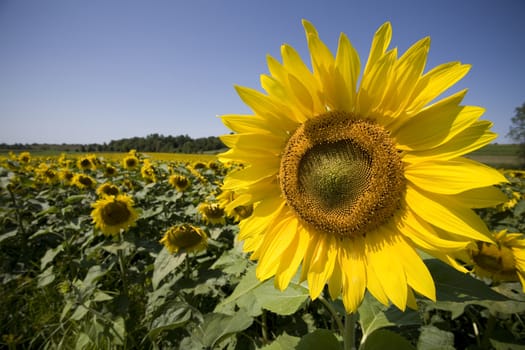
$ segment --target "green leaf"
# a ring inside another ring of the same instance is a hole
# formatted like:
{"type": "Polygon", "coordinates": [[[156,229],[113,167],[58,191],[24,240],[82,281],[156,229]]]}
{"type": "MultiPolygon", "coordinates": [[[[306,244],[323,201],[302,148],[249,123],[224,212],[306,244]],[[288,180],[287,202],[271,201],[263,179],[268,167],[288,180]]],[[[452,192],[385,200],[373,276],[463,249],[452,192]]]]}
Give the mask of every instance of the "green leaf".
{"type": "Polygon", "coordinates": [[[318,329],[302,337],[299,343],[296,348],[298,350],[317,350],[321,349],[326,350],[339,350],[342,348],[340,343],[332,332],[328,330],[324,329],[318,329]]]}
{"type": "Polygon", "coordinates": [[[270,344],[259,349],[262,350],[284,350],[295,349],[296,347],[299,343],[301,339],[297,337],[291,336],[285,333],[278,337],[270,344]]]}
{"type": "Polygon", "coordinates": [[[455,350],[454,343],[454,334],[450,332],[441,330],[433,325],[426,325],[421,328],[421,332],[418,340],[417,347],[418,350],[455,350]]]}
{"type": "Polygon", "coordinates": [[[359,322],[361,326],[363,334],[361,342],[363,343],[367,338],[377,330],[384,327],[395,326],[420,325],[421,321],[419,314],[415,310],[408,309],[403,312],[398,309],[394,306],[389,307],[382,304],[378,301],[370,294],[366,293],[363,301],[358,310],[359,316],[359,322]]]}
{"type": "Polygon", "coordinates": [[[421,300],[426,306],[426,310],[436,309],[445,310],[451,312],[451,318],[454,319],[462,315],[467,305],[474,304],[483,306],[497,310],[498,307],[505,308],[504,302],[508,302],[508,298],[492,289],[486,284],[480,280],[476,279],[468,274],[462,273],[440,261],[435,259],[429,259],[425,261],[434,279],[436,287],[437,301],[421,300]]]}
{"type": "Polygon", "coordinates": [[[459,302],[475,300],[507,300],[504,296],[494,291],[485,283],[467,274],[458,271],[446,264],[436,259],[427,259],[425,262],[435,282],[436,288],[437,300],[442,301],[450,301],[459,302]]]}
{"type": "Polygon", "coordinates": [[[81,331],[78,335],[77,340],[75,345],[75,349],[77,350],[81,350],[89,348],[89,347],[92,343],[92,342],[90,338],[86,333],[82,332],[81,331]]]}
{"type": "Polygon", "coordinates": [[[111,300],[113,299],[113,296],[109,295],[103,291],[97,290],[94,292],[93,298],[92,300],[96,302],[111,300]]]}
{"type": "Polygon", "coordinates": [[[61,244],[54,248],[49,248],[41,259],[41,265],[40,269],[42,270],[45,269],[48,264],[51,263],[58,254],[63,251],[64,247],[63,244],[61,244]]]}
{"type": "Polygon", "coordinates": [[[191,306],[185,303],[179,302],[180,303],[175,303],[166,308],[164,312],[160,314],[157,318],[152,321],[148,335],[152,339],[157,337],[162,331],[169,330],[181,327],[185,325],[191,319],[193,310],[192,310],[191,306]]]}
{"type": "Polygon", "coordinates": [[[242,310],[240,310],[233,315],[228,315],[216,313],[206,314],[203,322],[200,326],[195,328],[193,334],[194,339],[201,343],[204,348],[214,348],[214,345],[229,336],[242,331],[251,326],[254,319],[247,314],[242,310]]]}
{"type": "Polygon", "coordinates": [[[406,339],[400,335],[391,331],[382,329],[374,332],[368,337],[365,343],[361,345],[360,350],[392,349],[401,350],[415,350],[415,347],[406,339]]]}
{"type": "Polygon", "coordinates": [[[186,258],[187,254],[185,253],[181,253],[175,256],[168,251],[167,249],[163,248],[158,254],[155,260],[154,265],[154,269],[152,279],[152,285],[154,289],[158,288],[160,281],[166,277],[170,272],[174,271],[177,267],[183,263],[186,258]]]}
{"type": "Polygon", "coordinates": [[[257,279],[255,275],[256,266],[251,266],[247,271],[245,276],[241,280],[231,295],[216,307],[215,311],[220,312],[231,313],[233,303],[247,311],[250,316],[257,316],[261,314],[263,309],[271,311],[280,315],[290,315],[294,313],[307,301],[309,296],[308,289],[299,284],[292,282],[285,291],[280,291],[274,287],[273,279],[262,282],[257,279]]]}
{"type": "Polygon", "coordinates": [[[53,271],[53,266],[50,266],[40,274],[38,276],[38,280],[37,284],[38,288],[42,288],[50,284],[54,281],[56,276],[55,275],[53,271]]]}

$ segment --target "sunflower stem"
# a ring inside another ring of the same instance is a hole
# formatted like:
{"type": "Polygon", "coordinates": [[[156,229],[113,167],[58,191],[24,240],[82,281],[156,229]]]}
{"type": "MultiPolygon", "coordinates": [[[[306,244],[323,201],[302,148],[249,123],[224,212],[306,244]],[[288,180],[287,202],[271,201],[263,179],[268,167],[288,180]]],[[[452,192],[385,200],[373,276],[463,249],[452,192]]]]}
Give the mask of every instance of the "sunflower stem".
{"type": "Polygon", "coordinates": [[[345,317],[345,323],[343,337],[344,346],[344,350],[352,350],[356,349],[355,344],[355,331],[358,313],[347,313],[345,317]]]}
{"type": "Polygon", "coordinates": [[[345,326],[344,326],[342,321],[341,318],[331,303],[322,296],[319,296],[318,299],[329,312],[332,316],[339,329],[340,335],[344,335],[345,330],[345,326]]]}
{"type": "MultiPolygon", "coordinates": [[[[120,271],[121,277],[124,296],[127,298],[128,296],[128,286],[125,267],[124,257],[123,253],[123,249],[118,249],[117,252],[120,271]]],[[[119,240],[121,244],[123,242],[122,231],[119,235],[119,240]]]]}

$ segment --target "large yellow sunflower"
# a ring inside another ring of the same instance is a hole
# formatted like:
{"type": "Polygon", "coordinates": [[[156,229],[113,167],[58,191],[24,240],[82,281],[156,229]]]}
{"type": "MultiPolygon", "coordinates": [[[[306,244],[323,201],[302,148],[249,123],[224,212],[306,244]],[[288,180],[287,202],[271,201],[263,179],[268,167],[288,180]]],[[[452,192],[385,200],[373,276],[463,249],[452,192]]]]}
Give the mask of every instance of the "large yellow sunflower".
{"type": "Polygon", "coordinates": [[[341,34],[335,57],[319,37],[313,25],[303,20],[311,58],[312,72],[291,46],[281,46],[282,63],[271,57],[267,59],[270,75],[261,75],[261,84],[266,93],[243,87],[235,87],[241,98],[253,111],[253,115],[224,115],[221,120],[235,133],[220,138],[231,149],[220,155],[220,160],[244,163],[247,167],[227,175],[222,189],[235,191],[237,197],[229,206],[254,205],[253,214],[241,222],[239,238],[252,259],[258,260],[257,277],[262,280],[275,276],[275,286],[284,290],[301,266],[301,278],[308,281],[311,299],[317,298],[327,283],[332,299],[341,296],[348,312],[357,311],[366,289],[385,305],[391,302],[401,309],[415,305],[414,291],[435,300],[435,288],[432,278],[417,252],[418,248],[446,261],[454,262],[449,253],[466,247],[472,240],[491,241],[489,231],[471,208],[495,205],[505,198],[493,185],[506,180],[499,172],[461,156],[489,143],[496,135],[490,131],[491,122],[478,120],[485,110],[479,107],[460,105],[466,91],[461,91],[439,101],[434,100],[463,77],[471,67],[457,62],[442,64],[424,73],[430,38],[421,39],[399,57],[396,48],[387,51],[391,37],[391,24],[386,23],[378,29],[374,37],[368,59],[361,77],[359,57],[345,34],[341,34]]]}

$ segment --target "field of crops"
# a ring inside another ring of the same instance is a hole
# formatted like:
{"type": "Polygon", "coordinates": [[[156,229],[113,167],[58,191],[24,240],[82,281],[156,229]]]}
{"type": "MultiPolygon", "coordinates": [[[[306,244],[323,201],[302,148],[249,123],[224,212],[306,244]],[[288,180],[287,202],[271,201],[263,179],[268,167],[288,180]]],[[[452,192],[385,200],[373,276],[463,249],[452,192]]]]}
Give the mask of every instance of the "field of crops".
{"type": "MultiPolygon", "coordinates": [[[[0,345],[10,349],[280,349],[341,349],[344,309],[342,302],[322,297],[310,301],[306,283],[295,280],[283,293],[275,289],[272,280],[261,282],[255,278],[253,261],[245,254],[236,238],[239,220],[250,215],[252,207],[241,207],[224,211],[234,194],[220,191],[224,175],[240,166],[221,164],[211,155],[140,154],[132,151],[128,154],[64,155],[49,157],[36,157],[28,153],[11,154],[0,161],[0,345]]],[[[435,259],[424,256],[436,283],[438,303],[418,299],[419,310],[400,311],[393,307],[386,307],[368,295],[360,308],[355,338],[361,349],[395,348],[400,349],[523,349],[525,340],[525,297],[519,282],[496,283],[463,274],[435,259]]],[[[478,212],[493,231],[525,232],[525,171],[505,170],[508,183],[502,187],[509,200],[496,208],[484,209],[478,212]]]]}

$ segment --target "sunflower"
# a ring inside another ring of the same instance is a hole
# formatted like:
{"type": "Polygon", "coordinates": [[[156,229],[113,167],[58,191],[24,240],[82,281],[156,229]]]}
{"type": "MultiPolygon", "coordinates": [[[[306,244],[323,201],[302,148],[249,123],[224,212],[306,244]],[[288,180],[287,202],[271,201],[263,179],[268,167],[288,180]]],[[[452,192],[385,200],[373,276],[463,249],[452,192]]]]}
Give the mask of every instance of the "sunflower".
{"type": "Polygon", "coordinates": [[[98,187],[96,191],[97,195],[101,197],[108,196],[115,196],[119,194],[120,192],[118,187],[112,183],[106,182],[98,187]]]}
{"type": "Polygon", "coordinates": [[[79,158],[77,161],[77,167],[82,170],[86,170],[91,169],[95,167],[95,165],[92,160],[92,157],[90,156],[86,156],[79,158]]]}
{"type": "Polygon", "coordinates": [[[144,180],[145,180],[150,183],[152,182],[156,182],[157,180],[155,167],[154,166],[149,159],[145,159],[143,165],[141,168],[141,174],[144,180]]]}
{"type": "Polygon", "coordinates": [[[217,203],[210,203],[206,202],[202,203],[198,206],[198,211],[199,211],[204,221],[208,224],[218,224],[225,225],[224,209],[217,203]]]}
{"type": "Polygon", "coordinates": [[[92,204],[93,209],[91,215],[96,228],[100,229],[105,235],[118,235],[121,229],[125,230],[134,225],[138,217],[137,211],[133,208],[133,202],[132,198],[126,195],[120,194],[115,196],[107,196],[100,199],[92,204]]]}
{"type": "Polygon", "coordinates": [[[106,164],[104,168],[104,173],[105,175],[110,177],[116,175],[117,173],[117,168],[110,164],[106,164]]]}
{"type": "Polygon", "coordinates": [[[180,249],[190,252],[196,252],[205,249],[207,246],[207,234],[201,229],[189,224],[180,224],[169,228],[165,233],[163,237],[159,242],[163,244],[170,253],[177,253],[180,249]]]}
{"type": "Polygon", "coordinates": [[[139,163],[139,159],[134,154],[130,154],[123,159],[123,167],[126,169],[131,169],[137,167],[139,163]]]}
{"type": "Polygon", "coordinates": [[[242,220],[248,217],[252,214],[253,210],[253,205],[248,205],[232,206],[228,205],[235,200],[236,196],[234,192],[230,190],[222,192],[216,197],[220,206],[225,209],[224,210],[228,216],[233,218],[237,222],[242,220]]]}
{"type": "Polygon", "coordinates": [[[254,205],[254,214],[240,222],[240,239],[246,252],[252,252],[251,259],[258,260],[256,275],[262,281],[275,275],[275,286],[283,291],[301,266],[301,280],[307,280],[311,299],[318,298],[327,283],[330,296],[335,299],[341,295],[347,312],[355,312],[362,301],[366,289],[384,305],[391,302],[403,311],[407,305],[415,307],[415,292],[435,301],[435,287],[432,277],[417,252],[418,248],[448,262],[453,260],[449,253],[464,248],[473,240],[491,242],[490,231],[471,208],[495,205],[505,199],[503,194],[492,185],[507,181],[498,171],[461,156],[489,143],[497,136],[490,131],[491,122],[478,120],[485,110],[479,107],[460,105],[466,91],[461,91],[436,102],[437,97],[463,77],[471,67],[457,62],[442,64],[424,73],[430,38],[421,39],[399,57],[396,48],[387,50],[391,37],[391,25],[387,22],[379,28],[373,39],[368,59],[361,77],[359,56],[346,36],[341,34],[335,57],[322,41],[312,23],[303,21],[311,58],[312,72],[291,46],[281,46],[282,63],[270,56],[267,60],[270,74],[261,76],[261,84],[266,93],[243,87],[235,87],[241,99],[252,109],[253,115],[222,115],[223,123],[235,132],[220,138],[231,149],[219,156],[222,162],[234,161],[245,164],[246,168],[229,173],[222,189],[234,191],[237,197],[230,205],[254,205]]]}
{"type": "Polygon", "coordinates": [[[467,261],[473,267],[471,272],[480,277],[485,277],[497,282],[514,281],[520,281],[524,292],[525,292],[525,237],[519,233],[508,233],[506,229],[492,234],[495,243],[482,242],[478,242],[470,247],[467,251],[468,256],[467,261]]]}
{"type": "Polygon", "coordinates": [[[168,180],[169,184],[180,192],[184,192],[190,186],[190,182],[189,180],[186,176],[178,174],[174,174],[170,176],[168,180]]]}
{"type": "Polygon", "coordinates": [[[18,157],[18,160],[22,163],[26,163],[26,164],[30,162],[31,160],[31,156],[30,152],[21,152],[18,157]]]}
{"type": "Polygon", "coordinates": [[[96,187],[97,181],[92,177],[88,175],[78,173],[74,175],[72,182],[74,185],[81,189],[91,189],[96,187]]]}

